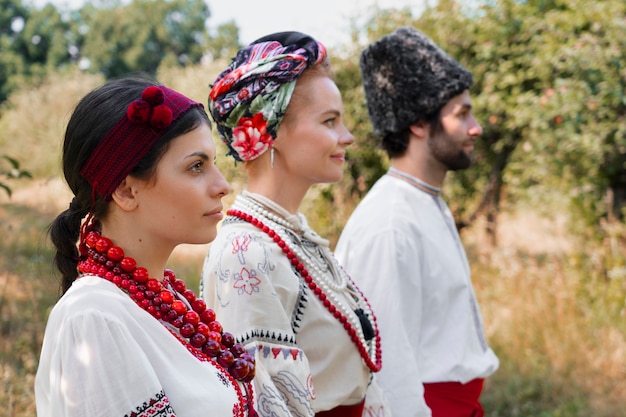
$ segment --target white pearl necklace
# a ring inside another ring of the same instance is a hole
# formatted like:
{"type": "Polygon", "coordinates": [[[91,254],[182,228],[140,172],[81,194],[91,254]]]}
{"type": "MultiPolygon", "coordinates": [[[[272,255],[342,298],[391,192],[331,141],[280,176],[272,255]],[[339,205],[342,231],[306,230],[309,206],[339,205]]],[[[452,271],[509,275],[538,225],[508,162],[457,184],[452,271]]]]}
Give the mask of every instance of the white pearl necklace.
{"type": "MultiPolygon", "coordinates": [[[[302,230],[302,226],[300,220],[297,225],[289,221],[284,217],[279,216],[262,207],[260,203],[255,201],[250,193],[245,191],[241,194],[248,198],[245,198],[237,195],[236,202],[244,206],[250,210],[270,220],[275,223],[293,230],[302,230]]],[[[291,215],[289,216],[293,218],[298,216],[291,215]]],[[[258,198],[258,195],[254,195],[254,197],[258,198]]]]}

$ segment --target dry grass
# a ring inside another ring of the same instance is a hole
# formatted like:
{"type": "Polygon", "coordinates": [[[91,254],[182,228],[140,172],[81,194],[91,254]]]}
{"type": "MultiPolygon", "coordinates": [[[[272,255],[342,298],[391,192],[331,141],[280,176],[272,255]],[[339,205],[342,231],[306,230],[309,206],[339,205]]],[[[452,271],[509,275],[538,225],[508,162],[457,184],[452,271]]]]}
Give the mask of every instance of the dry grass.
{"type": "Polygon", "coordinates": [[[547,219],[526,211],[515,216],[503,216],[498,235],[499,246],[495,248],[480,244],[486,241],[475,228],[465,238],[473,265],[473,276],[486,324],[488,336],[502,361],[501,370],[489,380],[485,394],[487,404],[500,416],[582,416],[611,417],[626,416],[624,401],[626,397],[626,329],[623,319],[626,314],[626,286],[623,278],[611,279],[597,267],[603,252],[600,246],[595,253],[585,248],[591,246],[568,233],[567,219],[547,219]]]}
{"type": "Polygon", "coordinates": [[[2,377],[2,388],[0,392],[1,416],[26,417],[35,415],[33,384],[48,309],[57,298],[57,283],[51,275],[51,254],[45,243],[44,232],[54,207],[33,197],[29,205],[13,202],[0,205],[0,265],[0,370],[2,377]],[[48,211],[40,209],[37,205],[46,207],[48,211]]]}
{"type": "Polygon", "coordinates": [[[11,96],[3,108],[0,120],[0,140],[1,154],[8,154],[21,162],[23,168],[28,169],[37,177],[56,176],[59,172],[59,159],[51,157],[60,155],[60,140],[63,136],[64,128],[74,107],[80,98],[88,91],[101,83],[103,78],[96,76],[90,76],[78,73],[72,73],[63,75],[54,75],[49,78],[39,87],[21,90],[11,96]]]}

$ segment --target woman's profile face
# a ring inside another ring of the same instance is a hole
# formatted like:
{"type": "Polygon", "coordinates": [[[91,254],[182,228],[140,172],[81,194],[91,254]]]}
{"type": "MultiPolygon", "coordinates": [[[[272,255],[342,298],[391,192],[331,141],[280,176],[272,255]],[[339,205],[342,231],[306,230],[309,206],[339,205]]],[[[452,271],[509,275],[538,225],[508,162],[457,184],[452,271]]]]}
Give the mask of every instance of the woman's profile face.
{"type": "Polygon", "coordinates": [[[297,83],[294,95],[277,133],[273,146],[275,150],[275,169],[282,169],[286,171],[284,177],[299,181],[308,186],[318,183],[331,183],[340,180],[343,174],[346,147],[355,140],[343,123],[344,111],[340,92],[333,80],[326,76],[314,75],[316,76],[303,76],[297,83]]]}
{"type": "Polygon", "coordinates": [[[166,244],[175,245],[183,243],[196,244],[208,243],[216,237],[216,225],[223,218],[221,198],[229,191],[229,185],[214,163],[216,150],[211,131],[207,123],[202,123],[199,127],[172,140],[166,152],[159,161],[153,179],[141,182],[135,194],[138,201],[140,227],[152,236],[166,244]]]}

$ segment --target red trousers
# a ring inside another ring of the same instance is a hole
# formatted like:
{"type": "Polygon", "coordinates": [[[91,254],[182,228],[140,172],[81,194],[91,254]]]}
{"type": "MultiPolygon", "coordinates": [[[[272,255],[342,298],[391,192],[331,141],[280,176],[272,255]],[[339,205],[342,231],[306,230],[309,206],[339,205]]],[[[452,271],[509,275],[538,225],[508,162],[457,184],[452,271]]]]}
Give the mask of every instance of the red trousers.
{"type": "Polygon", "coordinates": [[[330,410],[319,412],[315,414],[315,417],[362,417],[364,406],[365,400],[357,404],[348,406],[342,406],[336,407],[330,410]]]}
{"type": "Polygon", "coordinates": [[[484,379],[475,379],[465,384],[455,382],[433,383],[424,383],[424,396],[426,403],[430,408],[432,412],[432,417],[484,417],[484,411],[479,401],[480,396],[483,388],[484,379]]]}

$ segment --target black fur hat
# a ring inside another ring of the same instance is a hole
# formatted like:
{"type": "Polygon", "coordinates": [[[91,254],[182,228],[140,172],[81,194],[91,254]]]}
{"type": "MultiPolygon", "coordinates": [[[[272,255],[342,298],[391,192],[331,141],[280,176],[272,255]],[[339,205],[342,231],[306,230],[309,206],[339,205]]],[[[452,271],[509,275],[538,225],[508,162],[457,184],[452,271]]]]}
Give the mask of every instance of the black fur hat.
{"type": "Polygon", "coordinates": [[[368,110],[375,134],[383,138],[390,133],[398,133],[424,117],[433,114],[447,103],[452,98],[470,87],[473,81],[473,75],[455,60],[449,56],[425,35],[411,27],[401,27],[368,46],[361,54],[360,65],[368,110]]]}

